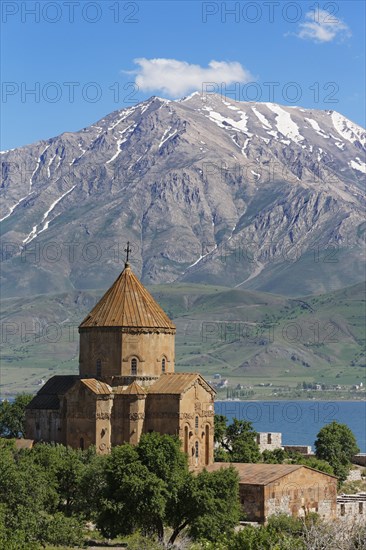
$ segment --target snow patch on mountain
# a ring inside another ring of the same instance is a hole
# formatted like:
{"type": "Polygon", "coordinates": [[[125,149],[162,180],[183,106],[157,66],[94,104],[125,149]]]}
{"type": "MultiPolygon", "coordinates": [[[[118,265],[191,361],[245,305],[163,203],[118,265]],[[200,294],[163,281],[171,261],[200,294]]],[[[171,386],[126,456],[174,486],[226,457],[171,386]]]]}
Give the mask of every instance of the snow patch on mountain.
{"type": "Polygon", "coordinates": [[[351,160],[349,164],[350,167],[363,173],[366,174],[366,163],[361,161],[359,157],[355,157],[357,158],[355,160],[351,160]]]}
{"type": "Polygon", "coordinates": [[[265,128],[267,128],[272,129],[272,128],[269,122],[265,116],[256,109],[256,107],[252,107],[252,110],[256,116],[265,128]]]}
{"type": "Polygon", "coordinates": [[[33,191],[28,194],[20,199],[16,204],[11,207],[9,213],[0,219],[0,222],[4,221],[6,219],[14,212],[18,205],[19,205],[27,198],[34,193],[33,191]]]}
{"type": "Polygon", "coordinates": [[[314,119],[306,118],[305,116],[305,119],[311,126],[316,132],[317,134],[326,139],[330,139],[330,136],[322,131],[317,121],[313,120],[314,119]]]}
{"type": "Polygon", "coordinates": [[[278,105],[271,103],[266,103],[267,108],[277,115],[276,118],[276,125],[279,132],[286,137],[297,143],[298,143],[304,140],[304,138],[299,132],[299,128],[295,122],[292,119],[289,113],[286,112],[283,108],[278,105]]]}
{"type": "Polygon", "coordinates": [[[191,99],[196,96],[200,96],[201,95],[200,92],[196,91],[190,94],[191,95],[186,96],[181,99],[177,100],[178,102],[182,102],[182,103],[191,99]]]}
{"type": "Polygon", "coordinates": [[[116,122],[109,127],[108,128],[109,131],[113,130],[115,127],[128,118],[128,116],[134,112],[137,107],[138,106],[135,106],[128,108],[121,111],[122,113],[122,117],[118,119],[117,120],[116,122]]]}
{"type": "Polygon", "coordinates": [[[335,144],[339,149],[343,151],[345,147],[345,146],[344,142],[337,142],[336,140],[335,144]]]}
{"type": "Polygon", "coordinates": [[[362,128],[346,118],[337,112],[333,111],[331,114],[333,125],[339,135],[340,135],[346,140],[352,143],[358,141],[364,146],[366,146],[366,132],[362,128]]]}
{"type": "Polygon", "coordinates": [[[249,136],[254,135],[248,131],[247,125],[248,117],[243,111],[236,111],[242,115],[240,120],[237,121],[229,117],[225,117],[218,113],[206,107],[209,112],[208,117],[220,127],[223,128],[228,128],[229,125],[238,130],[244,133],[249,136]]]}
{"type": "Polygon", "coordinates": [[[53,162],[56,157],[56,154],[51,157],[47,166],[47,174],[49,179],[51,177],[51,173],[50,170],[53,162]]]}
{"type": "Polygon", "coordinates": [[[269,131],[267,131],[267,134],[277,139],[278,137],[278,132],[273,130],[269,131]]]}
{"type": "Polygon", "coordinates": [[[201,255],[200,256],[195,262],[188,266],[187,270],[195,266],[205,258],[211,254],[216,250],[217,250],[218,246],[217,244],[216,244],[213,249],[205,254],[201,255]]]}
{"type": "Polygon", "coordinates": [[[107,161],[106,160],[106,164],[108,164],[112,162],[118,157],[121,152],[121,145],[127,141],[128,140],[128,136],[126,137],[122,137],[127,131],[129,134],[133,132],[136,127],[136,123],[132,123],[123,130],[119,132],[120,136],[117,140],[117,150],[113,156],[107,161]]]}
{"type": "Polygon", "coordinates": [[[40,223],[33,226],[32,230],[27,237],[23,240],[23,244],[28,244],[41,233],[48,228],[49,224],[52,220],[47,220],[49,215],[54,209],[61,200],[70,193],[71,193],[76,186],[75,184],[72,188],[67,191],[52,203],[48,210],[44,214],[42,219],[40,223]],[[37,230],[38,226],[42,224],[44,224],[42,228],[38,231],[37,230]]]}
{"type": "Polygon", "coordinates": [[[160,149],[164,144],[167,141],[177,133],[177,129],[175,129],[170,135],[169,133],[167,137],[165,137],[167,133],[171,130],[171,126],[169,129],[165,130],[165,131],[159,144],[158,149],[160,149]]]}
{"type": "Polygon", "coordinates": [[[33,178],[37,172],[41,164],[43,155],[44,155],[47,150],[50,146],[50,144],[45,147],[45,148],[41,153],[38,158],[36,164],[36,166],[30,178],[29,183],[29,190],[31,191],[33,183],[33,178]]]}

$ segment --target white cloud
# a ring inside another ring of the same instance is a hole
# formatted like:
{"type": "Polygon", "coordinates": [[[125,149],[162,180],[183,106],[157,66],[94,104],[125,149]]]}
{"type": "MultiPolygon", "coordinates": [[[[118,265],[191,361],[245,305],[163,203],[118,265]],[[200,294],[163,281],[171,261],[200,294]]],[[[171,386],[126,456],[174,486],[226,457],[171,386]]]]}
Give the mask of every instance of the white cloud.
{"type": "Polygon", "coordinates": [[[306,21],[299,24],[299,32],[295,35],[302,39],[308,39],[318,43],[330,42],[339,37],[342,40],[351,36],[351,31],[347,24],[342,21],[329,12],[318,8],[316,10],[307,12],[305,16],[306,21]]]}
{"type": "Polygon", "coordinates": [[[203,83],[216,83],[220,86],[222,82],[227,86],[236,82],[245,83],[249,82],[254,79],[249,72],[238,62],[210,61],[206,68],[199,65],[191,64],[173,59],[157,58],[153,59],[138,58],[133,61],[138,65],[138,69],[132,72],[136,75],[135,82],[142,91],[155,91],[159,90],[172,97],[179,97],[189,92],[197,90],[202,90],[203,83]]]}

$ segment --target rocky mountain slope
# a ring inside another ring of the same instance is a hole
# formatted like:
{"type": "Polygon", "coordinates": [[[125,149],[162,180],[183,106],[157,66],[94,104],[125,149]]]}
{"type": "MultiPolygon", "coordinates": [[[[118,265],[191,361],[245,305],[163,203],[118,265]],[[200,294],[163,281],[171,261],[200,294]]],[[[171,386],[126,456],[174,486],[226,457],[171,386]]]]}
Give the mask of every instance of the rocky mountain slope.
{"type": "Polygon", "coordinates": [[[183,281],[197,283],[209,283],[295,295],[326,291],[359,282],[364,278],[364,194],[366,131],[336,112],[311,110],[268,103],[239,102],[216,95],[202,96],[196,93],[182,100],[170,101],[155,97],[136,105],[112,113],[88,128],[2,153],[1,228],[3,237],[2,282],[4,294],[9,297],[76,290],[102,289],[109,286],[123,265],[125,242],[130,239],[133,248],[132,263],[136,272],[146,284],[183,281]]]}

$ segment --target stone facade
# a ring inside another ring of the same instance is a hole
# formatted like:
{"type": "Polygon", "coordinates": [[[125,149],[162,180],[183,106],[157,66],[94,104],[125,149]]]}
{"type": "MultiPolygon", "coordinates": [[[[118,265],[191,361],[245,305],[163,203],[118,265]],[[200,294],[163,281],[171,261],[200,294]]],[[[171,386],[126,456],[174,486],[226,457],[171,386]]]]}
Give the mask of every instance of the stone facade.
{"type": "Polygon", "coordinates": [[[278,432],[274,433],[275,432],[259,432],[257,435],[257,444],[258,442],[260,452],[263,452],[265,450],[273,451],[274,450],[282,447],[282,433],[278,432]]]}
{"type": "Polygon", "coordinates": [[[312,452],[312,448],[311,446],[301,445],[284,445],[283,447],[284,451],[289,452],[295,452],[301,454],[305,456],[315,456],[312,452]]]}
{"type": "Polygon", "coordinates": [[[98,453],[109,453],[112,446],[126,443],[137,444],[142,434],[155,431],[164,434],[176,435],[182,440],[182,447],[187,454],[191,469],[199,469],[213,463],[214,419],[214,389],[197,373],[174,373],[174,362],[175,326],[138,280],[127,263],[125,270],[79,326],[80,341],[79,376],[54,376],[43,387],[28,406],[26,412],[26,429],[27,437],[34,440],[60,443],[76,448],[85,448],[95,444],[98,453]]]}
{"type": "Polygon", "coordinates": [[[347,494],[340,495],[337,499],[337,515],[341,520],[346,522],[350,524],[358,523],[365,524],[366,518],[366,493],[357,493],[359,494],[345,495],[347,494]]]}
{"type": "Polygon", "coordinates": [[[146,330],[133,333],[124,332],[119,328],[84,328],[79,328],[80,336],[80,349],[79,360],[80,376],[99,378],[111,382],[117,377],[127,378],[132,376],[137,379],[148,377],[153,381],[158,379],[162,372],[162,362],[165,363],[164,372],[174,372],[175,337],[173,333],[166,333],[162,332],[156,333],[146,330]],[[131,361],[136,358],[136,374],[131,373],[131,361]]]}
{"type": "Polygon", "coordinates": [[[362,466],[366,466],[366,453],[360,453],[358,454],[353,456],[353,457],[351,461],[354,465],[355,464],[362,466]]]}

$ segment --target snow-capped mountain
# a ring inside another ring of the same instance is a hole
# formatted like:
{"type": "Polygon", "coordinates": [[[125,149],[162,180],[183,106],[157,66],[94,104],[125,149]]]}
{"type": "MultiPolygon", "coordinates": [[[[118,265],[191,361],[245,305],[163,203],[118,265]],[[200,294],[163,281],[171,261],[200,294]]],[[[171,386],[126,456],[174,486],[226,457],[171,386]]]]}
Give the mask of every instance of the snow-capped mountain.
{"type": "Polygon", "coordinates": [[[112,113],[88,128],[1,153],[3,171],[0,214],[3,239],[3,286],[9,296],[65,290],[69,288],[104,288],[121,268],[125,241],[133,242],[133,266],[145,282],[195,281],[297,294],[326,290],[357,282],[364,277],[364,198],[366,131],[335,111],[311,110],[268,103],[240,102],[217,95],[202,96],[197,92],[185,99],[170,101],[154,97],[139,104],[112,113]]]}

